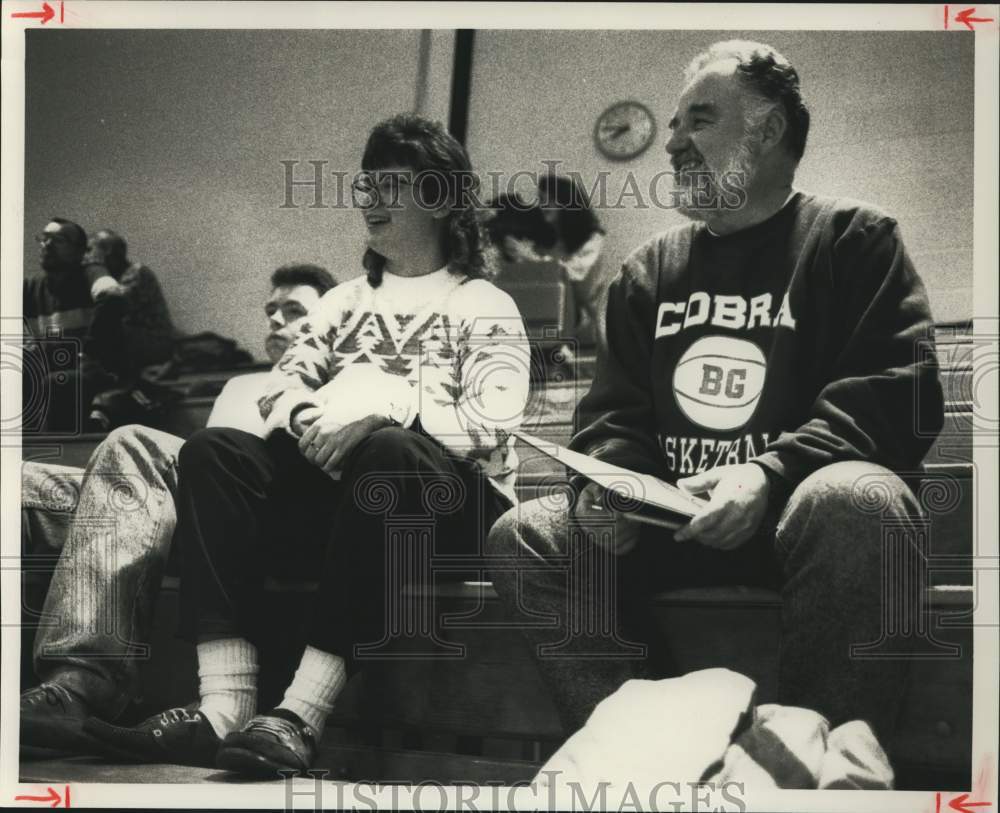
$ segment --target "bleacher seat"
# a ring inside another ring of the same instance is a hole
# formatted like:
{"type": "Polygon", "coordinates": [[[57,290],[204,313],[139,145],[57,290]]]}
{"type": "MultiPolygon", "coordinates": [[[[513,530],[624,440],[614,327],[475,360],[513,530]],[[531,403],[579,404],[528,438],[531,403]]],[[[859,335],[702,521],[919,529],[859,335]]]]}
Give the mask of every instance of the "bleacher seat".
{"type": "MultiPolygon", "coordinates": [[[[555,747],[562,735],[555,713],[516,625],[502,616],[485,567],[435,583],[435,635],[449,644],[465,647],[462,657],[391,661],[353,680],[335,708],[324,759],[336,771],[368,763],[340,739],[346,731],[364,731],[369,744],[396,732],[401,742],[433,742],[435,737],[451,736],[451,751],[465,752],[470,776],[520,781],[555,747]]],[[[941,645],[958,647],[957,655],[941,649],[915,662],[897,735],[890,748],[903,787],[963,787],[970,771],[972,673],[971,609],[976,575],[972,569],[972,442],[971,359],[967,334],[948,332],[938,338],[948,404],[945,430],[926,459],[929,509],[928,549],[931,559],[931,582],[923,596],[929,628],[941,645]]],[[[654,611],[683,672],[722,664],[746,673],[758,682],[761,703],[774,699],[780,601],[776,594],[745,587],[668,591],[656,597],[654,611]]],[[[144,696],[132,711],[137,716],[191,700],[197,691],[194,649],[173,637],[177,608],[176,578],[167,577],[157,606],[151,658],[143,667],[144,696]]],[[[292,674],[302,645],[301,627],[310,585],[275,584],[267,599],[274,624],[264,649],[265,669],[261,677],[261,704],[277,700],[292,674]]],[[[584,380],[536,386],[528,409],[527,432],[564,444],[572,434],[572,411],[589,384],[584,380]]],[[[82,466],[101,436],[81,436],[74,439],[25,439],[25,456],[82,466]]],[[[529,499],[560,479],[558,466],[532,449],[521,446],[520,498],[529,499]]],[[[177,433],[208,416],[211,398],[184,401],[175,417],[177,433]]],[[[420,642],[399,640],[397,655],[420,642]]],[[[28,628],[22,644],[30,653],[31,633],[28,628]]]]}

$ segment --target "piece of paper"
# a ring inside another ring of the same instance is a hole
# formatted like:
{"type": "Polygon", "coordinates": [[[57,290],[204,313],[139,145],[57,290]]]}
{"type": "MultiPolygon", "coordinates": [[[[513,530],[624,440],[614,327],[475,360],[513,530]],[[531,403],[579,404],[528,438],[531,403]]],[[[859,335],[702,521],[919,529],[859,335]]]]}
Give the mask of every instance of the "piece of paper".
{"type": "MultiPolygon", "coordinates": [[[[573,471],[583,475],[604,488],[617,494],[626,502],[637,500],[644,504],[663,511],[689,518],[693,516],[706,504],[706,500],[690,495],[678,488],[650,475],[642,474],[599,460],[522,432],[514,432],[515,436],[532,447],[563,464],[573,471]]],[[[666,524],[671,527],[670,517],[658,517],[639,510],[636,519],[646,519],[657,524],[666,524]]]]}

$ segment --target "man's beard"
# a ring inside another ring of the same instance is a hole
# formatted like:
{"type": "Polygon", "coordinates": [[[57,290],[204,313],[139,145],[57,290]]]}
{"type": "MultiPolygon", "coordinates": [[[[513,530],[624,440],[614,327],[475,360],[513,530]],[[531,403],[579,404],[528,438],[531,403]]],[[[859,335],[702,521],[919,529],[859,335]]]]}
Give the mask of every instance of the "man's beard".
{"type": "Polygon", "coordinates": [[[40,260],[40,267],[47,273],[57,273],[72,270],[79,267],[80,263],[64,260],[53,253],[46,256],[44,254],[40,260]]]}
{"type": "Polygon", "coordinates": [[[675,191],[678,211],[689,219],[708,222],[723,212],[740,208],[746,203],[749,188],[758,169],[752,146],[753,136],[747,133],[734,147],[721,168],[717,170],[706,163],[706,169],[696,171],[684,182],[676,183],[675,191]]]}

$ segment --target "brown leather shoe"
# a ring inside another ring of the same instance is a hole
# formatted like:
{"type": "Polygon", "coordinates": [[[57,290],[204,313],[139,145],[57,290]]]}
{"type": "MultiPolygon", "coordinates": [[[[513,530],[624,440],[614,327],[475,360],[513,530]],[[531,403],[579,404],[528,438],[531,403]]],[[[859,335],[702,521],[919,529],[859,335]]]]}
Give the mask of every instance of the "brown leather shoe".
{"type": "Polygon", "coordinates": [[[277,708],[267,713],[255,716],[240,730],[231,733],[224,739],[215,764],[220,768],[255,777],[278,779],[283,778],[279,771],[290,771],[304,772],[313,765],[317,752],[317,735],[314,729],[293,712],[285,709],[277,708]]]}
{"type": "Polygon", "coordinates": [[[216,755],[221,741],[207,719],[199,712],[197,702],[186,707],[170,709],[147,719],[133,727],[115,726],[93,717],[84,722],[84,730],[102,743],[103,747],[100,753],[110,758],[150,764],[172,764],[202,767],[214,767],[216,755]]]}
{"type": "Polygon", "coordinates": [[[83,698],[64,686],[54,682],[48,682],[24,691],[20,696],[20,730],[19,749],[21,757],[27,759],[49,759],[73,755],[101,753],[99,744],[85,733],[82,727],[84,720],[92,716],[93,712],[83,698]]]}

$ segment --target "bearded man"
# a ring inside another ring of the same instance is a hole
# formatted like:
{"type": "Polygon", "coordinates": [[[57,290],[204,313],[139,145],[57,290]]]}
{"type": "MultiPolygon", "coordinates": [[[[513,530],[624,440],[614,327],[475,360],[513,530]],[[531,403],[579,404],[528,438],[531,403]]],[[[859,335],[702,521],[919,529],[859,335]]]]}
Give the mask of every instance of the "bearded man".
{"type": "Polygon", "coordinates": [[[920,347],[933,325],[925,290],[907,255],[895,220],[868,204],[807,194],[792,187],[811,120],[796,71],[782,55],[762,43],[733,41],[714,44],[689,65],[666,145],[687,222],[636,248],[610,286],[606,344],[600,348],[593,386],[578,407],[572,448],[593,458],[666,480],[708,500],[677,532],[631,520],[592,483],[573,489],[575,502],[534,501],[511,510],[495,525],[490,537],[495,586],[510,614],[559,617],[560,625],[525,628],[568,734],[581,725],[597,703],[631,677],[658,675],[662,665],[648,597],[665,588],[739,583],[780,589],[783,604],[777,702],[816,709],[834,725],[861,718],[885,741],[900,708],[906,661],[851,657],[851,649],[881,639],[884,528],[890,525],[911,541],[920,507],[901,475],[916,472],[943,423],[943,400],[933,351],[920,347]],[[863,502],[875,492],[878,505],[863,502]]]}

